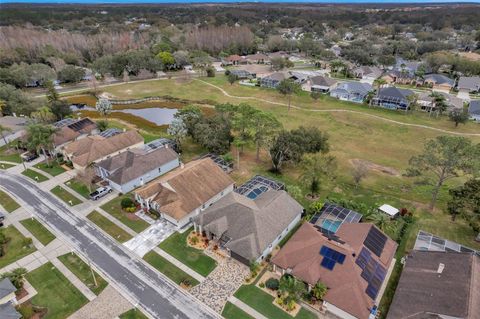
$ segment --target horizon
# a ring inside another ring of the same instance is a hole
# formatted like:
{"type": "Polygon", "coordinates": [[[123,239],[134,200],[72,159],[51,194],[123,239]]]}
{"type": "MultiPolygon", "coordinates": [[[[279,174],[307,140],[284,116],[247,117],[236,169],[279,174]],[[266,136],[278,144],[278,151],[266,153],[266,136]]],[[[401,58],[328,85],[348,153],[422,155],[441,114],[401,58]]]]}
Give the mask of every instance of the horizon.
{"type": "Polygon", "coordinates": [[[139,2],[132,0],[58,0],[54,1],[50,0],[2,0],[0,4],[136,4],[140,5],[145,4],[170,4],[181,3],[194,4],[223,3],[227,4],[234,3],[287,3],[320,4],[415,4],[419,5],[428,4],[476,4],[480,3],[480,0],[467,0],[463,1],[441,0],[388,0],[263,0],[259,1],[245,0],[175,0],[143,0],[139,2]]]}

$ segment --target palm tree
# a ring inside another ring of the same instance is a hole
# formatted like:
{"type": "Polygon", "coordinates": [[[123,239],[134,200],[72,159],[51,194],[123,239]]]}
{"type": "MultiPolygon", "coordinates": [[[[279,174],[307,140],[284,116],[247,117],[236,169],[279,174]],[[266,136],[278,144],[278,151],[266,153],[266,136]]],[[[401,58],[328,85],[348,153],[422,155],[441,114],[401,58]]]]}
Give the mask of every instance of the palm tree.
{"type": "Polygon", "coordinates": [[[39,109],[36,112],[32,112],[31,117],[36,120],[37,123],[41,123],[46,124],[54,122],[56,120],[56,116],[48,106],[44,106],[39,109]]]}
{"type": "Polygon", "coordinates": [[[12,129],[8,127],[0,125],[0,134],[3,139],[5,143],[5,145],[9,143],[8,142],[6,139],[6,135],[5,137],[4,132],[12,132],[12,129]]]}
{"type": "Polygon", "coordinates": [[[280,279],[279,290],[279,291],[286,295],[289,299],[295,301],[293,302],[297,302],[306,290],[305,284],[297,279],[290,275],[285,275],[280,279]]]}
{"type": "Polygon", "coordinates": [[[383,231],[386,232],[392,229],[392,222],[390,218],[390,217],[385,214],[379,213],[373,213],[367,218],[372,222],[379,228],[383,231]]]}
{"type": "Polygon", "coordinates": [[[27,135],[28,137],[27,146],[30,150],[34,150],[38,153],[42,152],[45,157],[48,167],[50,164],[49,159],[47,155],[46,150],[51,149],[53,142],[53,136],[56,131],[56,128],[50,125],[36,124],[32,124],[27,127],[27,135]]]}
{"type": "Polygon", "coordinates": [[[323,298],[327,292],[328,289],[326,285],[319,281],[315,285],[312,289],[311,292],[312,292],[312,296],[317,300],[319,300],[323,299],[323,298]]]}
{"type": "Polygon", "coordinates": [[[288,96],[288,111],[290,110],[291,104],[291,98],[292,94],[294,94],[298,93],[301,89],[299,84],[290,79],[285,79],[281,81],[277,87],[277,89],[282,95],[287,96],[288,96]]]}

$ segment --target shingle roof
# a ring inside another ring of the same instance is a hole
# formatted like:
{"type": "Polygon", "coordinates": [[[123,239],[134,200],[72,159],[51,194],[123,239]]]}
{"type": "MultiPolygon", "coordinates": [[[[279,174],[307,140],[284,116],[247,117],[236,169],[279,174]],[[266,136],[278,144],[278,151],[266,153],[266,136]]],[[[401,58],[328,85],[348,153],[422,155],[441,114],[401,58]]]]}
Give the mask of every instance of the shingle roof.
{"type": "MultiPolygon", "coordinates": [[[[345,223],[340,226],[336,234],[344,244],[328,238],[311,223],[304,223],[272,260],[273,263],[282,268],[291,270],[291,274],[308,283],[313,285],[320,281],[328,286],[328,292],[323,299],[355,317],[364,319],[368,318],[372,306],[374,302],[366,293],[368,283],[361,277],[362,269],[357,265],[356,260],[364,247],[363,243],[372,228],[377,226],[367,223],[345,223]],[[323,259],[319,252],[324,245],[346,256],[343,264],[336,264],[332,271],[320,265],[323,259]]],[[[383,267],[387,270],[393,259],[397,244],[388,237],[380,257],[373,254],[370,256],[383,267]]]]}
{"type": "Polygon", "coordinates": [[[17,290],[15,287],[8,278],[6,278],[0,281],[0,299],[5,297],[14,292],[17,290]]]}
{"type": "Polygon", "coordinates": [[[365,95],[373,89],[372,85],[365,83],[354,81],[350,81],[352,82],[344,82],[339,84],[334,91],[340,90],[344,90],[346,92],[350,94],[356,93],[365,95]]]}
{"type": "Polygon", "coordinates": [[[135,129],[106,138],[98,135],[89,136],[73,142],[65,146],[65,152],[71,156],[74,163],[80,166],[84,167],[92,163],[97,160],[121,150],[142,142],[143,138],[135,129]]]}
{"type": "Polygon", "coordinates": [[[57,147],[65,143],[73,140],[79,136],[85,134],[89,134],[98,127],[95,125],[97,124],[88,118],[83,118],[68,125],[62,126],[55,134],[53,138],[54,143],[57,147]]]}
{"type": "Polygon", "coordinates": [[[440,74],[429,74],[424,77],[424,80],[427,82],[431,82],[438,85],[446,84],[452,87],[455,85],[455,80],[447,77],[447,76],[440,74]]]}
{"type": "Polygon", "coordinates": [[[132,149],[97,163],[97,166],[99,166],[112,173],[108,177],[108,179],[120,185],[121,185],[133,180],[178,158],[177,153],[170,148],[163,147],[150,152],[145,152],[144,150],[132,149]]]}
{"type": "Polygon", "coordinates": [[[303,207],[291,197],[285,191],[269,190],[253,200],[246,197],[235,192],[230,193],[208,208],[201,215],[196,218],[196,222],[204,227],[203,228],[219,236],[227,236],[230,240],[225,245],[225,247],[248,260],[256,260],[265,250],[288,226],[294,219],[302,213],[303,207]]]}
{"type": "Polygon", "coordinates": [[[476,76],[472,77],[460,77],[458,83],[458,89],[466,89],[470,91],[476,91],[480,89],[480,78],[479,76],[476,76]]]}
{"type": "Polygon", "coordinates": [[[290,78],[290,74],[286,72],[277,72],[273,73],[268,76],[263,78],[262,80],[268,80],[279,81],[279,82],[284,80],[290,78]]]}
{"type": "Polygon", "coordinates": [[[354,71],[355,74],[360,74],[363,76],[375,77],[377,78],[382,75],[383,71],[383,70],[377,67],[373,66],[363,66],[356,68],[354,71]]]}
{"type": "Polygon", "coordinates": [[[10,303],[5,303],[7,304],[1,304],[0,307],[0,318],[3,319],[21,319],[22,317],[22,315],[18,312],[16,310],[14,306],[10,303]]]}
{"type": "Polygon", "coordinates": [[[470,103],[468,110],[468,113],[474,115],[480,115],[480,100],[472,100],[470,103]]]}
{"type": "Polygon", "coordinates": [[[312,85],[325,86],[329,87],[337,83],[337,81],[331,78],[323,76],[314,76],[316,77],[311,77],[310,80],[312,84],[312,85]]]}
{"type": "Polygon", "coordinates": [[[428,314],[432,315],[437,314],[451,317],[476,319],[480,318],[480,257],[470,253],[421,251],[412,251],[408,257],[397,287],[387,318],[389,319],[410,318],[415,315],[419,318],[425,318],[428,314]],[[443,264],[443,270],[439,274],[440,265],[443,264]]]}
{"type": "Polygon", "coordinates": [[[414,94],[414,92],[410,90],[406,89],[401,89],[393,86],[391,87],[381,88],[379,91],[379,97],[392,97],[400,99],[405,99],[412,94],[414,94]]]}
{"type": "Polygon", "coordinates": [[[178,169],[158,178],[136,191],[136,194],[145,199],[150,198],[160,206],[160,211],[178,220],[180,220],[235,182],[218,166],[209,158],[202,159],[190,162],[183,168],[178,169]]]}

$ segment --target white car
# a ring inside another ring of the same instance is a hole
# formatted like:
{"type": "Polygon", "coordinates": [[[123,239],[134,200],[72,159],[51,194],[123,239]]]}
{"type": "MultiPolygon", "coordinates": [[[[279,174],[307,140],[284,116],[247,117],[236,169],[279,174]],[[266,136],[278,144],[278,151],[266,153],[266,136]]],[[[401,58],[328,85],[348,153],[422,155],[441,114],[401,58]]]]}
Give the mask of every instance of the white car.
{"type": "Polygon", "coordinates": [[[111,187],[107,186],[98,188],[93,192],[88,196],[93,200],[96,200],[112,192],[112,191],[111,187]]]}

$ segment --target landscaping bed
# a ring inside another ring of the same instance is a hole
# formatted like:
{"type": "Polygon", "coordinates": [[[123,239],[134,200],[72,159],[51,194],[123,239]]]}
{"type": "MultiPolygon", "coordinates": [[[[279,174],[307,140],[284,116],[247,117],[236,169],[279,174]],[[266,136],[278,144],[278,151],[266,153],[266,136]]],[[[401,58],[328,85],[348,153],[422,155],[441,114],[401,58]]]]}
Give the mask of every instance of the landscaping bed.
{"type": "Polygon", "coordinates": [[[20,222],[31,234],[45,246],[55,239],[56,237],[37,220],[38,219],[33,218],[29,218],[21,221],[20,222]]]}
{"type": "Polygon", "coordinates": [[[89,266],[77,255],[73,253],[68,253],[57,258],[77,277],[96,295],[98,295],[106,288],[108,284],[97,272],[93,271],[97,284],[95,286],[95,282],[92,276],[92,272],[89,266]]]}
{"type": "Polygon", "coordinates": [[[155,268],[176,283],[182,286],[187,288],[198,285],[199,283],[197,280],[186,273],[155,252],[151,251],[142,258],[155,268]]]}
{"type": "Polygon", "coordinates": [[[36,251],[36,249],[32,243],[31,238],[24,237],[14,226],[10,225],[11,226],[6,227],[1,230],[7,239],[9,239],[7,243],[3,245],[4,255],[0,257],[0,269],[30,254],[36,251]]]}
{"type": "Polygon", "coordinates": [[[74,206],[82,203],[83,202],[76,197],[60,186],[58,185],[52,189],[50,191],[63,201],[70,206],[74,206]]]}
{"type": "Polygon", "coordinates": [[[123,243],[131,239],[132,237],[131,235],[119,227],[102,215],[96,211],[92,211],[87,217],[87,218],[94,223],[104,231],[118,241],[123,243]]]}
{"type": "Polygon", "coordinates": [[[23,175],[28,177],[37,182],[43,182],[48,180],[49,178],[31,169],[27,169],[22,172],[23,175]]]}
{"type": "Polygon", "coordinates": [[[66,171],[65,170],[65,169],[54,160],[50,160],[50,163],[48,164],[45,162],[44,162],[34,165],[34,167],[39,169],[53,176],[56,176],[66,171]]]}
{"type": "Polygon", "coordinates": [[[47,308],[47,315],[42,319],[64,319],[79,309],[89,301],[62,273],[49,262],[34,270],[26,275],[26,278],[32,286],[39,292],[31,299],[31,303],[35,306],[43,307],[47,308]]]}
{"type": "Polygon", "coordinates": [[[126,198],[131,198],[131,195],[125,195],[117,197],[100,207],[108,213],[136,232],[139,233],[149,227],[149,224],[134,214],[134,211],[130,212],[125,211],[121,206],[122,200],[126,198]]]}
{"type": "Polygon", "coordinates": [[[14,211],[20,207],[20,206],[11,196],[4,192],[5,191],[0,190],[0,203],[5,210],[10,213],[14,211]]]}

